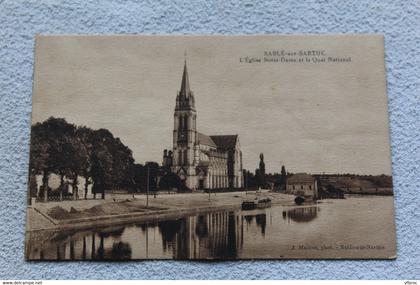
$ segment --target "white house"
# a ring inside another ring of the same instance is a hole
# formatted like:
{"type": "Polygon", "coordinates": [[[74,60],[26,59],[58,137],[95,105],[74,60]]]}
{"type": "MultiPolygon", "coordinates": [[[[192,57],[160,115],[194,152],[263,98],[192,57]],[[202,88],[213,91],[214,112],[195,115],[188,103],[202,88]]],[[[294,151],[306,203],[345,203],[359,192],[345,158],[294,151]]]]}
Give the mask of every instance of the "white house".
{"type": "Polygon", "coordinates": [[[311,175],[306,173],[297,173],[287,179],[286,186],[286,192],[290,194],[299,195],[301,196],[317,198],[318,196],[318,188],[317,181],[314,176],[311,175]]]}

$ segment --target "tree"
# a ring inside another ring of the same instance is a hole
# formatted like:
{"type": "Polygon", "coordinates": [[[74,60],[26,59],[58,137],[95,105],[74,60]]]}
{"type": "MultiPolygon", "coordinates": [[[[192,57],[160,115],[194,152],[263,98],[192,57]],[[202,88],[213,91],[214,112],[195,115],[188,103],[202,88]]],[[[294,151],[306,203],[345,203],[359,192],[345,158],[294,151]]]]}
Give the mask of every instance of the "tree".
{"type": "Polygon", "coordinates": [[[31,139],[30,167],[32,172],[36,174],[43,174],[43,185],[40,187],[44,190],[46,198],[48,189],[48,178],[50,173],[57,173],[60,177],[60,197],[62,197],[65,186],[63,178],[68,177],[72,179],[73,193],[78,195],[78,177],[82,174],[85,178],[85,200],[87,197],[88,185],[94,183],[94,193],[102,193],[102,198],[105,198],[105,187],[127,187],[133,184],[133,167],[134,161],[131,150],[121,142],[119,138],[114,138],[111,132],[105,129],[93,130],[84,126],[78,127],[72,124],[67,123],[65,119],[51,117],[42,123],[38,123],[32,126],[31,139]]]}
{"type": "Polygon", "coordinates": [[[149,191],[157,191],[158,187],[159,164],[155,162],[147,162],[144,166],[140,164],[135,164],[133,168],[134,178],[135,183],[137,188],[142,192],[146,192],[147,191],[147,187],[149,187],[149,191]]]}
{"type": "Polygon", "coordinates": [[[49,167],[48,162],[49,158],[48,149],[49,144],[48,139],[48,134],[44,124],[38,123],[33,125],[31,129],[30,161],[29,161],[30,175],[42,174],[42,184],[40,188],[40,195],[46,201],[49,187],[48,182],[49,175],[51,170],[49,167]]]}
{"type": "Polygon", "coordinates": [[[48,192],[50,189],[48,185],[49,175],[53,172],[60,175],[60,198],[62,197],[64,186],[64,176],[70,173],[74,160],[75,150],[74,136],[75,126],[67,123],[64,119],[51,117],[44,122],[35,124],[32,128],[31,137],[31,143],[30,166],[34,173],[38,173],[42,172],[43,176],[41,190],[45,200],[47,200],[48,192]]]}
{"type": "Polygon", "coordinates": [[[74,162],[74,157],[76,153],[75,144],[75,132],[76,128],[75,125],[67,123],[65,119],[49,117],[49,119],[42,123],[44,126],[48,135],[48,165],[52,172],[57,173],[60,177],[60,200],[62,199],[64,188],[64,177],[71,174],[71,170],[74,162]]]}
{"type": "Polygon", "coordinates": [[[287,177],[287,173],[285,169],[285,167],[283,164],[281,170],[280,188],[281,190],[285,190],[286,189],[287,177]]]}
{"type": "Polygon", "coordinates": [[[142,185],[143,187],[145,177],[144,166],[141,164],[134,164],[132,168],[133,170],[133,179],[135,187],[135,192],[142,192],[143,188],[142,185]]]}
{"type": "Polygon", "coordinates": [[[77,127],[76,134],[80,141],[80,143],[83,147],[84,153],[83,151],[83,156],[80,157],[80,167],[81,173],[84,177],[85,180],[84,185],[84,199],[87,199],[89,185],[92,184],[90,177],[91,175],[91,161],[93,150],[93,130],[85,126],[77,127]]]}
{"type": "Polygon", "coordinates": [[[260,170],[258,168],[255,171],[255,175],[256,187],[261,187],[262,184],[260,170]]]}
{"type": "Polygon", "coordinates": [[[119,138],[115,138],[114,140],[110,140],[109,143],[108,148],[112,155],[113,164],[112,181],[112,185],[122,187],[127,187],[131,186],[133,179],[133,168],[134,160],[132,156],[132,151],[126,146],[121,142],[119,138]]]}
{"type": "Polygon", "coordinates": [[[73,154],[72,158],[70,162],[70,176],[72,180],[73,196],[74,199],[79,199],[78,190],[78,176],[84,173],[86,165],[90,159],[87,152],[88,151],[78,135],[77,130],[73,137],[71,137],[71,143],[73,150],[73,154]]]}
{"type": "Polygon", "coordinates": [[[149,184],[149,191],[157,191],[158,186],[157,179],[158,181],[159,168],[159,164],[155,162],[146,162],[145,166],[149,173],[148,172],[149,181],[148,186],[149,184]]]}
{"type": "Polygon", "coordinates": [[[112,167],[112,155],[107,147],[110,138],[108,133],[101,129],[93,132],[93,149],[91,157],[91,169],[90,171],[93,182],[93,191],[95,194],[99,193],[102,195],[101,199],[105,199],[105,189],[110,183],[111,185],[113,168],[112,167]]]}
{"type": "MultiPolygon", "coordinates": [[[[266,185],[265,172],[265,168],[264,157],[263,153],[260,153],[260,159],[258,173],[258,177],[259,187],[263,187],[263,189],[266,185]]],[[[256,175],[257,177],[257,173],[256,171],[256,175]]]]}
{"type": "Polygon", "coordinates": [[[168,172],[164,175],[163,175],[161,179],[159,184],[159,188],[162,189],[170,190],[174,188],[179,189],[181,188],[181,181],[178,175],[172,172],[168,172]]]}
{"type": "Polygon", "coordinates": [[[255,175],[251,172],[245,169],[243,169],[244,183],[246,188],[249,189],[258,187],[258,183],[255,175]]]}

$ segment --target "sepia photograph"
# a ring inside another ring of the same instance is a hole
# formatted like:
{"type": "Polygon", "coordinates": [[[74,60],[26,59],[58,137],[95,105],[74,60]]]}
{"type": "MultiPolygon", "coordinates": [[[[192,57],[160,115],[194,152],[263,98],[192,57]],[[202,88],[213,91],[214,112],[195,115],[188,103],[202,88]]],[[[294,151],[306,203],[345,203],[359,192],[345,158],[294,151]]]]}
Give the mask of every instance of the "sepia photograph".
{"type": "Polygon", "coordinates": [[[159,259],[205,260],[268,259],[396,259],[396,242],[383,35],[190,36],[36,36],[26,223],[25,256],[27,260],[88,260],[97,261],[159,259]]]}

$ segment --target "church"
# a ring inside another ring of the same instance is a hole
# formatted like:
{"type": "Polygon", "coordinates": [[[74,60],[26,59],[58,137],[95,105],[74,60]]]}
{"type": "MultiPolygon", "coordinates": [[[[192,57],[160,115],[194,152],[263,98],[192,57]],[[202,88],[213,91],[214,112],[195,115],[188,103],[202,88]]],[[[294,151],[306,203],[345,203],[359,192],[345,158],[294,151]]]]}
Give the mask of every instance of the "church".
{"type": "Polygon", "coordinates": [[[164,150],[163,161],[163,166],[171,169],[171,171],[179,176],[183,185],[193,190],[201,189],[242,188],[244,182],[243,178],[242,157],[238,135],[219,135],[209,136],[197,131],[197,115],[194,95],[190,88],[186,61],[185,60],[180,90],[177,94],[174,115],[173,149],[168,151],[164,150]]]}

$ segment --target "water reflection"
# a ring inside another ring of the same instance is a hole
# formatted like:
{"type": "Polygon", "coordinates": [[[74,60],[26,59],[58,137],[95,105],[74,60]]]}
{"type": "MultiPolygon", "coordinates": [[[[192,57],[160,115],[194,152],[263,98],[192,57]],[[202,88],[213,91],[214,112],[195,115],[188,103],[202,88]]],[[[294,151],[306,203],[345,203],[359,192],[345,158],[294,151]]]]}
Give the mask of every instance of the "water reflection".
{"type": "MultiPolygon", "coordinates": [[[[210,213],[184,217],[179,219],[123,226],[116,226],[90,231],[68,232],[59,232],[41,242],[39,237],[29,238],[29,243],[27,247],[27,255],[29,259],[55,260],[118,260],[152,258],[197,259],[213,258],[218,259],[237,259],[244,245],[244,236],[264,239],[267,232],[267,215],[272,228],[273,212],[272,208],[267,210],[224,212],[210,213]]],[[[316,218],[319,208],[315,207],[298,207],[281,212],[282,218],[290,223],[290,219],[296,223],[309,222],[316,218]]]]}
{"type": "MultiPolygon", "coordinates": [[[[372,204],[372,198],[356,198],[352,204],[351,199],[341,200],[314,206],[288,207],[274,207],[260,210],[219,212],[202,214],[170,220],[110,227],[86,231],[46,232],[27,233],[26,246],[26,257],[31,260],[117,260],[140,259],[213,259],[296,257],[298,253],[288,251],[291,244],[327,244],[342,240],[357,243],[376,242],[379,236],[384,239],[390,231],[389,222],[393,213],[393,204],[392,197],[378,197],[376,202],[372,204]],[[372,211],[373,206],[378,212],[388,208],[388,216],[382,219],[365,219],[372,211]],[[350,228],[343,227],[343,219],[354,225],[350,228]],[[365,228],[371,229],[368,233],[365,228]]],[[[391,237],[386,245],[391,247],[393,241],[391,237]]],[[[307,250],[299,257],[309,257],[307,250]]],[[[319,257],[316,252],[311,257],[319,257]]],[[[372,256],[368,251],[365,256],[372,256]]],[[[336,253],[331,252],[331,257],[336,253]]]]}
{"type": "Polygon", "coordinates": [[[287,211],[283,211],[282,215],[284,220],[286,220],[290,221],[290,219],[294,221],[295,222],[302,223],[306,223],[311,221],[318,217],[317,216],[317,215],[320,210],[320,208],[315,206],[312,206],[308,207],[301,207],[292,209],[287,211]]]}
{"type": "Polygon", "coordinates": [[[39,237],[29,235],[29,241],[27,247],[27,255],[29,259],[56,260],[109,260],[155,258],[163,258],[188,259],[192,258],[201,259],[213,258],[233,259],[238,257],[238,252],[243,246],[244,222],[252,228],[258,229],[259,233],[264,236],[266,232],[267,218],[265,213],[253,212],[230,211],[204,214],[185,217],[180,219],[138,224],[125,226],[111,227],[90,231],[68,232],[59,232],[40,243],[39,237]]]}
{"type": "Polygon", "coordinates": [[[108,237],[112,237],[116,238],[121,237],[122,233],[123,233],[125,228],[124,226],[119,226],[121,227],[112,227],[104,229],[100,231],[99,231],[98,235],[101,237],[107,238],[108,237]]]}
{"type": "Polygon", "coordinates": [[[266,215],[265,213],[259,214],[245,215],[244,218],[247,224],[247,226],[251,226],[253,223],[255,217],[255,222],[257,227],[260,229],[261,235],[265,236],[266,226],[266,215]]]}

